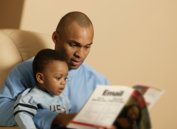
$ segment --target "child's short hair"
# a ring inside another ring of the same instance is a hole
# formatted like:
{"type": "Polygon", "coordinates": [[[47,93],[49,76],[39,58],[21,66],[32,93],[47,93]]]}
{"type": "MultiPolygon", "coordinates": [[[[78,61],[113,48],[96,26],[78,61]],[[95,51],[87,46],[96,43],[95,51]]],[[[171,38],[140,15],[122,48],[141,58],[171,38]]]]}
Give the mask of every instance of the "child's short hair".
{"type": "Polygon", "coordinates": [[[36,81],[36,78],[35,77],[37,72],[42,72],[47,64],[51,61],[53,60],[57,60],[61,61],[66,62],[66,58],[62,55],[60,54],[56,51],[52,49],[43,49],[39,51],[36,55],[33,61],[33,74],[36,81]]]}

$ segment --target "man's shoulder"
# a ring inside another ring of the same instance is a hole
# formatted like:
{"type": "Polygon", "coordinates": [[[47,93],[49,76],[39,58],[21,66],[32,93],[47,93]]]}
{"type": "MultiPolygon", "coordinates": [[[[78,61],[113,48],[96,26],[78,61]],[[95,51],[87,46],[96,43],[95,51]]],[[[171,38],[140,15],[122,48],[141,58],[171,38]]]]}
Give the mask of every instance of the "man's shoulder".
{"type": "Polygon", "coordinates": [[[33,58],[28,59],[17,64],[11,71],[11,73],[13,73],[16,72],[14,73],[18,72],[22,72],[22,73],[26,71],[31,71],[33,59],[35,58],[31,57],[33,58]]]}
{"type": "Polygon", "coordinates": [[[22,63],[17,64],[17,67],[22,66],[26,66],[31,65],[34,59],[34,57],[32,57],[28,59],[21,62],[22,63]]]}
{"type": "MultiPolygon", "coordinates": [[[[29,81],[29,77],[30,79],[33,74],[32,73],[32,62],[34,58],[30,58],[30,59],[24,61],[16,65],[10,72],[7,77],[5,81],[8,85],[21,85],[23,87],[25,83],[28,88],[31,82],[32,84],[32,81],[29,81]]],[[[33,78],[32,79],[33,81],[33,78]]]]}

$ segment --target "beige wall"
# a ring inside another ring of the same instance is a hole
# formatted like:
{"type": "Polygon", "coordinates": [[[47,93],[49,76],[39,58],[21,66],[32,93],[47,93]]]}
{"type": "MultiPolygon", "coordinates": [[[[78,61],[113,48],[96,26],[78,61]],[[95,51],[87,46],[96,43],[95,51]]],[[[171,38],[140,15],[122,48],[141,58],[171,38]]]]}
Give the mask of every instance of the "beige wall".
{"type": "Polygon", "coordinates": [[[59,0],[28,0],[24,1],[19,28],[24,30],[28,30],[51,34],[59,20],[67,11],[77,10],[85,12],[92,20],[95,27],[95,35],[93,48],[87,60],[88,63],[107,76],[112,84],[134,85],[135,84],[144,84],[167,90],[164,95],[150,111],[152,121],[153,129],[177,129],[177,124],[176,120],[177,112],[177,102],[175,101],[177,97],[177,22],[177,1],[175,0],[115,0],[107,1],[109,0],[93,0],[85,1],[81,0],[73,1],[67,0],[63,1],[59,0]]]}

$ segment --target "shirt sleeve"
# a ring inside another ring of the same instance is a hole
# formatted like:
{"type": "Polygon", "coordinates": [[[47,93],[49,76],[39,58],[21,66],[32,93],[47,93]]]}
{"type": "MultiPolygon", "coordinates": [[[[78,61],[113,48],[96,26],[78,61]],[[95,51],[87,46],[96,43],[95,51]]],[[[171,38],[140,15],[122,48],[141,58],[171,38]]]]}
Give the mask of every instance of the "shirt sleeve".
{"type": "Polygon", "coordinates": [[[15,103],[14,108],[14,113],[15,119],[18,125],[21,129],[36,129],[36,127],[33,121],[33,118],[37,112],[37,104],[33,103],[34,102],[30,100],[34,99],[32,97],[28,95],[28,93],[30,89],[25,90],[21,95],[19,95],[15,103]]]}
{"type": "Polygon", "coordinates": [[[33,121],[32,116],[27,113],[23,112],[21,112],[16,115],[15,116],[15,120],[17,121],[18,125],[21,129],[37,129],[33,121]]]}
{"type": "Polygon", "coordinates": [[[0,126],[12,126],[16,125],[16,123],[14,119],[13,113],[13,109],[15,101],[8,98],[0,98],[0,126]]]}

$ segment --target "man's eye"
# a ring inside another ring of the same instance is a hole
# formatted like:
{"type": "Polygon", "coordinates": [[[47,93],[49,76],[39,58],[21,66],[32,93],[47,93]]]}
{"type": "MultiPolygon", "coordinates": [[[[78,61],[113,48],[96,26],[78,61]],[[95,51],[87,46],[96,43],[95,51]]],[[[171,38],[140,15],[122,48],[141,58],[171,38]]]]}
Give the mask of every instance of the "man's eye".
{"type": "Polygon", "coordinates": [[[90,48],[91,46],[92,45],[89,45],[85,46],[85,48],[90,48]]]}
{"type": "Polygon", "coordinates": [[[73,43],[69,43],[70,46],[73,47],[77,47],[77,44],[73,43]]]}

